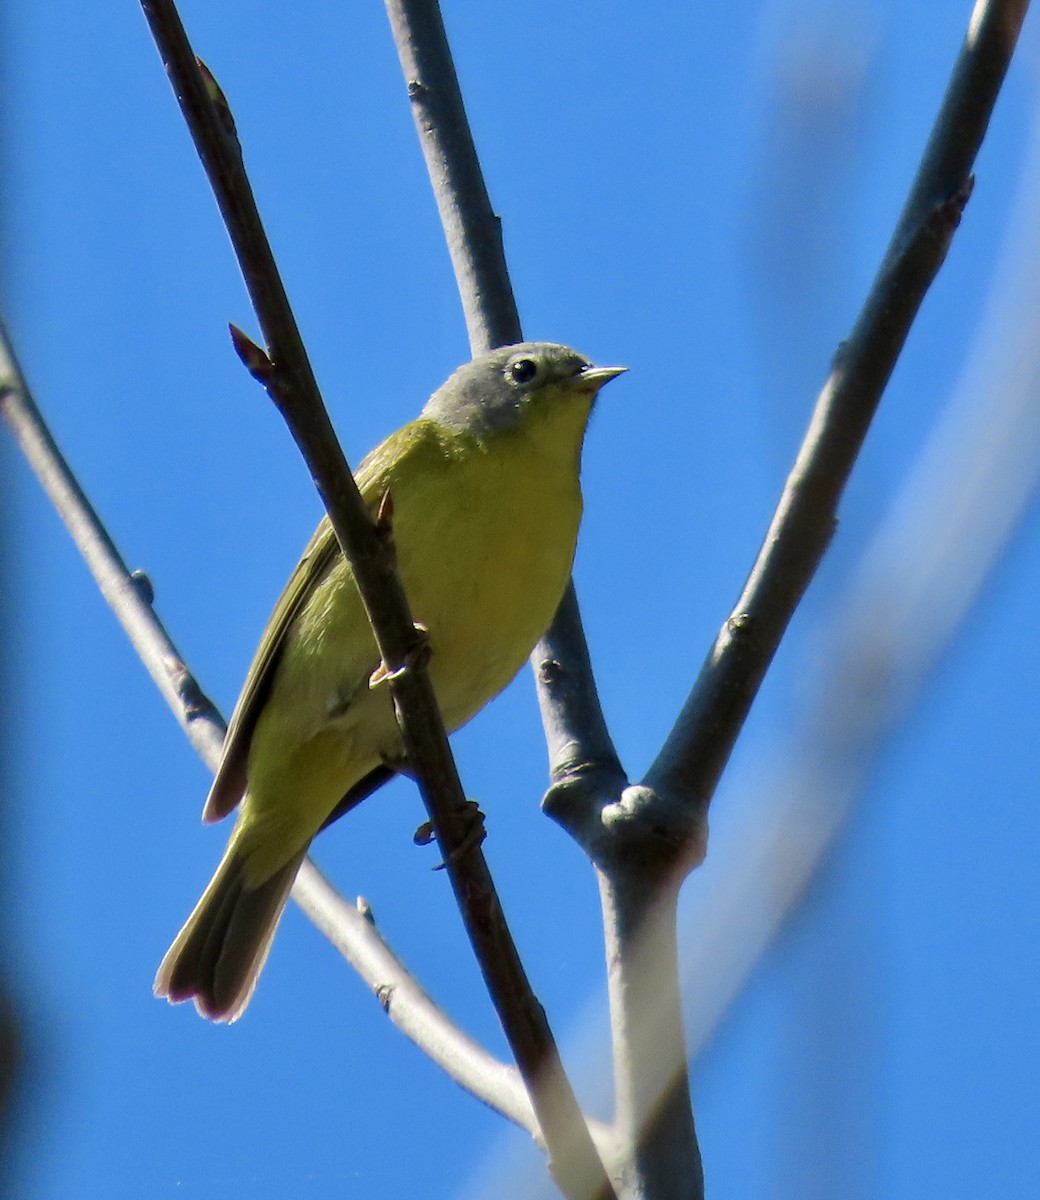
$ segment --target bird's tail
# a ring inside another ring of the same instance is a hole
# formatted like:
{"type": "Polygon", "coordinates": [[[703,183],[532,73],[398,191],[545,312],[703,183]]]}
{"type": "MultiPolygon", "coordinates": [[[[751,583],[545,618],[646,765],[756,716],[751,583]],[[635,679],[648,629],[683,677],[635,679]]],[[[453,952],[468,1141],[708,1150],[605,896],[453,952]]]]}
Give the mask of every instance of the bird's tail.
{"type": "Polygon", "coordinates": [[[211,882],[159,966],[153,992],[175,1004],[193,998],[199,1014],[217,1022],[235,1021],[248,1005],[291,888],[306,853],[306,847],[268,879],[253,887],[246,886],[244,853],[234,836],[211,882]]]}

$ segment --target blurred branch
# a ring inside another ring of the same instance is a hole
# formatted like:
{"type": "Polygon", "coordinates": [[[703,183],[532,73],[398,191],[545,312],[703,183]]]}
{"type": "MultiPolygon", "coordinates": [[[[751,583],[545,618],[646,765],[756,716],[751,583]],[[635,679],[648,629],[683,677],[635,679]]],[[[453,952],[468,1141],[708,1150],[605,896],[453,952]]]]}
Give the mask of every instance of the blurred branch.
{"type": "Polygon", "coordinates": [[[972,188],[971,168],[984,135],[1027,8],[1027,0],[979,0],[914,183],[873,286],[849,339],[839,348],[832,372],[819,398],[804,441],[745,588],[721,630],[680,715],[647,778],[655,789],[686,794],[704,814],[748,712],[789,621],[828,545],[837,520],[837,506],[883,392],[925,294],[944,259],[972,188]]]}
{"type": "Polygon", "coordinates": [[[397,572],[390,539],[380,537],[365,508],[328,417],[254,202],[229,107],[211,75],[198,66],[172,0],[142,0],[142,6],[227,226],[267,347],[266,354],[240,334],[234,339],[245,364],[264,386],[284,417],[313,475],[342,549],[352,565],[389,680],[410,769],[419,784],[467,932],[504,1031],[530,1095],[560,1185],[567,1196],[610,1198],[612,1191],[563,1068],[543,1010],[534,995],[506,923],[483,853],[470,843],[471,817],[425,665],[417,651],[416,631],[397,572]]]}
{"type": "Polygon", "coordinates": [[[1040,310],[1040,122],[1034,122],[1031,154],[1005,241],[1004,261],[993,282],[993,300],[965,377],[849,583],[813,658],[821,664],[812,683],[810,708],[786,745],[783,763],[765,764],[759,774],[772,783],[713,858],[705,884],[683,917],[683,946],[687,974],[702,984],[691,998],[686,1031],[694,1054],[707,1045],[774,934],[802,898],[809,881],[864,796],[880,756],[917,702],[937,663],[955,641],[1040,490],[1040,344],[1036,337],[1040,310]]]}
{"type": "Polygon", "coordinates": [[[873,8],[845,4],[824,9],[817,5],[803,6],[779,18],[778,43],[765,97],[765,125],[758,138],[743,228],[747,255],[749,316],[753,326],[744,334],[759,371],[755,389],[767,436],[780,450],[782,463],[803,434],[805,398],[819,387],[821,340],[839,337],[847,282],[843,264],[850,258],[859,173],[865,162],[868,84],[876,66],[877,42],[873,8]]]}
{"type": "MultiPolygon", "coordinates": [[[[1034,323],[1040,318],[1039,285],[1028,305],[1017,305],[1031,369],[1014,389],[986,384],[987,395],[1011,393],[1005,422],[983,413],[978,430],[932,474],[945,482],[927,508],[932,518],[863,590],[851,611],[869,622],[873,645],[839,639],[806,736],[790,753],[800,766],[771,788],[724,859],[714,854],[709,872],[714,882],[683,920],[684,978],[689,982],[687,1038],[692,1056],[700,1052],[788,910],[796,903],[847,813],[850,791],[837,785],[840,759],[853,768],[851,788],[865,786],[868,746],[875,750],[896,715],[885,707],[908,699],[943,646],[942,638],[923,636],[926,629],[951,635],[1040,479],[1040,437],[1035,406],[1040,370],[1034,323]],[[942,532],[951,511],[962,513],[979,534],[974,553],[963,545],[964,528],[942,532]],[[824,736],[839,693],[847,709],[851,690],[856,717],[824,736]],[[966,552],[965,587],[952,587],[946,571],[966,552]],[[900,590],[912,592],[916,604],[902,612],[891,607],[900,590]],[[1028,469],[1012,472],[1014,483],[998,483],[1007,462],[1027,462],[1028,469]],[[887,641],[890,618],[904,634],[897,645],[887,641]],[[886,636],[879,678],[876,637],[886,636]],[[936,543],[944,545],[943,565],[933,559],[936,543]],[[921,563],[928,558],[936,569],[922,576],[921,563]],[[984,448],[982,471],[973,459],[984,448]],[[974,486],[961,495],[966,477],[974,486]]],[[[651,812],[692,795],[705,817],[716,783],[776,646],[829,541],[838,500],[922,296],[940,266],[970,188],[970,172],[1024,17],[1025,2],[983,3],[977,6],[918,174],[886,256],[853,334],[841,350],[744,593],[717,640],[675,728],[647,777],[648,788],[630,787],[606,820],[643,801],[651,812]]],[[[669,1029],[670,987],[643,994],[642,1024],[669,1029]]],[[[598,1027],[586,1041],[591,1088],[605,1087],[598,1027]]],[[[653,955],[653,938],[661,933],[651,921],[645,947],[637,940],[607,961],[653,955]]],[[[650,1050],[646,1072],[659,1072],[657,1089],[668,1098],[667,1059],[650,1050]]],[[[510,1195],[538,1195],[534,1179],[519,1178],[510,1195]]],[[[1025,346],[995,356],[1006,363],[1022,363],[1025,346]]],[[[1008,240],[1034,271],[1038,253],[1022,255],[1023,237],[1008,240]]],[[[616,1026],[621,1003],[611,996],[611,1023],[616,1026]]],[[[604,873],[600,886],[608,896],[613,878],[604,873]]],[[[628,999],[640,994],[637,971],[628,999]]],[[[624,993],[623,979],[611,988],[624,993]]]]}

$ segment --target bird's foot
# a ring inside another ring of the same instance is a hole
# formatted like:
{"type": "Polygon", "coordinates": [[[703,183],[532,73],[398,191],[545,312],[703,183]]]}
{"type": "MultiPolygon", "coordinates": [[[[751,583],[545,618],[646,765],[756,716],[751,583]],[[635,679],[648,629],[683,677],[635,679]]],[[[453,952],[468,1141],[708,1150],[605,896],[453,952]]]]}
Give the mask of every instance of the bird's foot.
{"type": "Polygon", "coordinates": [[[401,665],[392,670],[383,661],[369,678],[369,688],[374,689],[384,683],[391,682],[400,678],[407,673],[426,666],[432,654],[428,629],[419,622],[414,622],[414,644],[408,649],[401,665]]]}
{"type": "MultiPolygon", "coordinates": [[[[457,845],[449,853],[446,860],[438,864],[432,869],[441,871],[450,863],[455,863],[466,854],[482,844],[486,836],[485,820],[484,815],[475,801],[467,800],[464,808],[459,815],[461,821],[465,826],[462,836],[457,845]]],[[[432,821],[421,824],[413,836],[413,840],[416,845],[428,845],[435,840],[436,835],[432,821]]]]}

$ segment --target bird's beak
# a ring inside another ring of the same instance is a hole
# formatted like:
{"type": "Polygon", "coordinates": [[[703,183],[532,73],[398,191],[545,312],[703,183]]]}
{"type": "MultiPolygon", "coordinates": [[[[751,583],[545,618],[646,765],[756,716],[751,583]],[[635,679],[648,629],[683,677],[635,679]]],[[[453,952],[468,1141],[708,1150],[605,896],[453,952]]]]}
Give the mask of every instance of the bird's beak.
{"type": "Polygon", "coordinates": [[[608,382],[629,369],[623,366],[608,366],[606,367],[583,367],[579,373],[574,377],[574,385],[586,389],[590,388],[596,392],[608,382]]]}

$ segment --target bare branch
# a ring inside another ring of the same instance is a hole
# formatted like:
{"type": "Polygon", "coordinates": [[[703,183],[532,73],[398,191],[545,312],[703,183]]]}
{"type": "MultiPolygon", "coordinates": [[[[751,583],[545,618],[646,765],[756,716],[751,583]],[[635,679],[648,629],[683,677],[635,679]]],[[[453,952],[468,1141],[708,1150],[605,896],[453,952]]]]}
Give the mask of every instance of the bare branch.
{"type": "Polygon", "coordinates": [[[298,878],[293,898],[372,990],[395,1026],[467,1091],[540,1140],[539,1126],[519,1072],[515,1067],[501,1062],[461,1032],[438,1008],[385,942],[370,915],[351,905],[336,891],[313,862],[308,860],[298,878]]]}
{"type": "MultiPolygon", "coordinates": [[[[675,869],[677,857],[689,861],[685,845],[675,846],[642,818],[642,790],[630,789],[633,806],[620,799],[627,781],[610,738],[598,699],[573,587],[569,587],[555,620],[531,656],[549,750],[553,783],[542,804],[579,842],[600,869],[613,1022],[612,1029],[618,1103],[618,1143],[625,1158],[626,1187],[659,1200],[702,1195],[703,1183],[685,1063],[675,951],[675,896],[683,872],[675,869]],[[671,1000],[660,1024],[654,1024],[640,1007],[663,989],[671,1000]],[[638,931],[652,928],[660,955],[635,954],[638,931]],[[667,1071],[650,1071],[643,1052],[653,1045],[668,1059],[667,1071]],[[666,1099],[653,1090],[663,1073],[666,1099]],[[622,819],[606,819],[608,810],[622,819]]],[[[452,258],[472,344],[483,348],[501,337],[520,338],[497,219],[491,210],[436,0],[386,0],[421,143],[452,258]]]]}
{"type": "Polygon", "coordinates": [[[616,1104],[615,1135],[631,1162],[630,1170],[640,1183],[639,1194],[658,1200],[687,1200],[704,1195],[703,1167],[693,1120],[680,988],[676,909],[683,876],[677,872],[664,881],[656,870],[639,871],[630,865],[598,872],[604,916],[616,1104]]]}
{"type": "Polygon", "coordinates": [[[615,801],[627,783],[600,706],[575,592],[572,585],[566,592],[553,623],[530,658],[538,684],[538,696],[546,738],[552,784],[542,804],[548,813],[568,828],[567,810],[573,805],[585,812],[593,795],[602,803],[615,801]]]}
{"type": "Polygon", "coordinates": [[[390,538],[381,538],[366,511],[328,417],[256,208],[227,103],[209,73],[200,70],[172,0],[142,0],[142,6],[224,217],[267,345],[267,361],[246,349],[251,371],[261,380],[284,417],[313,475],[342,549],[351,562],[389,680],[410,769],[415,774],[436,835],[463,920],[504,1031],[532,1099],[558,1181],[569,1197],[610,1197],[613,1193],[562,1065],[543,1009],[535,997],[510,934],[482,852],[470,843],[471,817],[422,656],[416,655],[416,629],[396,570],[390,538]]]}
{"type": "Polygon", "coordinates": [[[796,907],[810,879],[863,799],[881,755],[916,703],[935,666],[952,645],[1040,491],[1040,344],[1035,336],[1040,312],[1040,123],[1035,123],[1030,167],[1025,171],[1016,213],[1006,236],[1005,262],[992,291],[1002,299],[992,308],[958,393],[938,421],[923,452],[850,579],[831,622],[807,657],[822,664],[810,684],[810,709],[792,733],[784,762],[767,763],[756,773],[772,782],[713,857],[705,887],[683,919],[683,947],[688,978],[701,982],[688,1007],[687,1031],[693,1055],[704,1049],[751,974],[774,933],[796,907]]]}
{"type": "MultiPolygon", "coordinates": [[[[348,903],[309,859],[301,872],[293,898],[368,985],[395,1026],[464,1089],[526,1131],[544,1148],[539,1125],[517,1067],[503,1063],[464,1034],[429,997],[382,937],[371,913],[360,899],[356,908],[348,903]]],[[[611,1132],[597,1121],[588,1122],[601,1154],[611,1153],[611,1132]]]]}
{"type": "MultiPolygon", "coordinates": [[[[675,950],[675,900],[682,877],[703,854],[703,829],[694,830],[692,841],[684,808],[669,803],[663,821],[647,810],[660,807],[644,787],[629,789],[600,707],[573,588],[569,588],[553,624],[531,655],[550,755],[552,785],[542,805],[582,846],[599,869],[604,915],[618,1107],[618,1129],[626,1186],[633,1194],[688,1200],[703,1195],[703,1180],[687,1076],[675,950]],[[639,951],[640,933],[659,950],[652,956],[639,951]],[[655,1022],[646,1008],[651,996],[661,1021],[655,1022]],[[663,1054],[668,1067],[658,1070],[663,1054]]],[[[436,0],[386,0],[422,147],[451,253],[472,344],[483,348],[499,337],[520,338],[497,219],[490,208],[436,0]]]]}
{"type": "MultiPolygon", "coordinates": [[[[413,116],[452,261],[473,353],[522,340],[522,332],[503,249],[500,218],[492,210],[437,0],[385,0],[412,108],[413,116]]],[[[561,740],[568,745],[567,760],[575,775],[593,769],[615,775],[620,770],[599,703],[571,584],[555,621],[530,656],[549,744],[561,740]]],[[[562,761],[552,756],[554,780],[562,779],[562,761]]]]}
{"type": "Polygon", "coordinates": [[[646,778],[655,790],[688,797],[692,821],[703,821],[719,778],[763,678],[796,607],[819,565],[835,527],[837,506],[884,389],[925,294],[942,263],[972,188],[971,168],[984,135],[1027,8],[1027,0],[977,0],[966,39],[907,202],[873,286],[851,335],[840,348],[831,374],[819,398],[806,437],[744,590],[717,638],[673,730],[646,778]]]}
{"type": "Polygon", "coordinates": [[[471,133],[439,6],[426,0],[387,0],[387,9],[415,121],[452,262],[474,355],[499,346],[523,341],[520,322],[503,251],[501,221],[493,211],[471,133]]]}
{"type": "Polygon", "coordinates": [[[219,759],[226,727],[218,712],[202,691],[152,609],[152,587],[145,576],[130,571],[64,459],[28,389],[5,328],[0,323],[0,411],[33,470],[69,532],[103,594],[187,737],[212,771],[219,759]]]}

